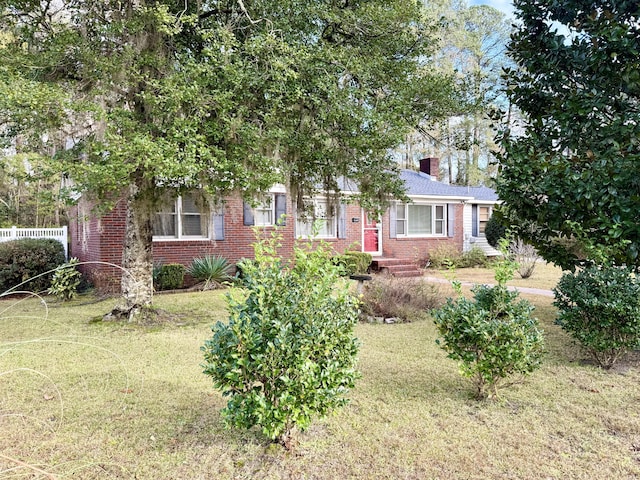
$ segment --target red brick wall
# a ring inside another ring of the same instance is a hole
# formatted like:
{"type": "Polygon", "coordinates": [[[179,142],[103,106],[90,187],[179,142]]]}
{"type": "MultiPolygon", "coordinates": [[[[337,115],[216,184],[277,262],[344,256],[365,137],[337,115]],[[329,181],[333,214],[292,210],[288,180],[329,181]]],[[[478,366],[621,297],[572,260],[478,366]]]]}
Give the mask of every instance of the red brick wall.
{"type": "MultiPolygon", "coordinates": [[[[221,255],[233,264],[242,258],[253,258],[254,228],[243,224],[243,201],[237,196],[226,200],[224,207],[224,240],[173,240],[153,241],[154,260],[163,263],[180,263],[188,267],[193,258],[208,255],[221,255]]],[[[73,213],[70,226],[71,246],[71,255],[79,258],[81,262],[104,262],[121,265],[124,238],[125,218],[125,201],[120,201],[112,211],[98,220],[92,213],[90,204],[81,201],[73,213]]],[[[398,258],[414,259],[427,257],[430,250],[444,243],[452,243],[461,251],[463,242],[463,204],[457,204],[455,208],[455,234],[453,238],[405,239],[392,239],[389,235],[389,212],[383,216],[383,257],[398,258]]],[[[325,239],[339,254],[349,248],[358,251],[362,249],[362,233],[363,221],[361,207],[349,203],[346,208],[346,239],[325,239]]],[[[83,271],[101,291],[118,291],[122,271],[116,267],[99,264],[89,264],[82,267],[83,271]]],[[[295,235],[295,224],[291,199],[287,197],[287,218],[285,226],[278,229],[283,236],[280,254],[288,258],[292,253],[295,235]]],[[[260,227],[261,235],[270,235],[275,227],[260,227]]]]}
{"type": "Polygon", "coordinates": [[[423,259],[428,259],[430,251],[444,244],[452,244],[457,250],[462,251],[463,245],[463,204],[459,203],[455,205],[455,210],[454,237],[416,238],[390,238],[389,234],[390,220],[388,211],[384,214],[383,221],[383,257],[390,258],[410,259],[419,261],[423,259]]]}
{"type": "MultiPolygon", "coordinates": [[[[163,263],[180,263],[186,266],[190,264],[193,258],[208,255],[219,255],[225,257],[230,263],[235,263],[242,258],[253,258],[253,250],[252,245],[256,239],[253,227],[244,225],[243,214],[243,201],[239,198],[228,198],[224,206],[224,240],[170,240],[154,241],[153,247],[154,259],[163,263]]],[[[284,226],[277,229],[283,237],[282,246],[279,252],[284,256],[290,256],[292,251],[294,231],[294,222],[292,217],[288,217],[284,226]]],[[[268,236],[274,231],[276,227],[259,227],[262,236],[268,236]]],[[[291,213],[291,203],[287,198],[287,214],[291,213]]]]}
{"type": "Polygon", "coordinates": [[[79,267],[96,287],[103,291],[113,292],[119,291],[121,271],[117,266],[121,265],[123,248],[126,211],[126,205],[124,200],[119,201],[111,212],[98,219],[93,211],[94,205],[81,198],[78,206],[73,209],[70,220],[71,256],[77,257],[82,262],[90,262],[79,267]]]}
{"type": "MultiPolygon", "coordinates": [[[[71,255],[78,257],[81,262],[101,262],[84,265],[80,268],[100,291],[119,291],[121,272],[119,268],[102,264],[106,262],[121,265],[123,248],[126,213],[124,200],[119,202],[112,211],[98,219],[91,211],[92,205],[82,199],[80,204],[74,209],[70,226],[71,246],[71,255]]],[[[234,264],[242,258],[254,258],[252,245],[256,239],[253,227],[244,225],[243,214],[243,201],[239,198],[228,198],[224,206],[224,240],[169,240],[153,241],[154,261],[164,263],[179,263],[188,266],[194,258],[209,255],[221,255],[234,264]]],[[[279,230],[283,237],[279,253],[287,258],[292,254],[294,239],[294,223],[292,215],[279,230]]],[[[274,231],[274,227],[259,227],[261,235],[268,236],[274,231]]],[[[287,208],[288,215],[292,212],[292,203],[288,199],[287,208]]]]}

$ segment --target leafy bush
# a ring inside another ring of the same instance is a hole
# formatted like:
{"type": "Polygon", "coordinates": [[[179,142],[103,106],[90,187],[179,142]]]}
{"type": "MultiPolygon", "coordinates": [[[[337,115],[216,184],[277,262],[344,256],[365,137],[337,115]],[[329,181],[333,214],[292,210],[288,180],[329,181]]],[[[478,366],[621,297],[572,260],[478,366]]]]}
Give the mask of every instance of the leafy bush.
{"type": "Polygon", "coordinates": [[[429,252],[429,262],[432,267],[437,268],[467,268],[481,266],[487,265],[487,257],[480,247],[475,246],[470,250],[466,252],[460,252],[454,244],[444,243],[429,252]]]}
{"type": "Polygon", "coordinates": [[[27,281],[20,289],[26,289],[38,292],[46,290],[50,287],[54,269],[65,262],[64,246],[58,241],[53,239],[32,239],[26,238],[0,243],[0,293],[27,281]],[[44,272],[50,272],[43,276],[44,272]]]}
{"type": "Polygon", "coordinates": [[[77,291],[82,279],[82,274],[77,270],[78,258],[71,258],[68,263],[61,266],[54,272],[51,283],[51,287],[48,289],[48,293],[55,296],[62,301],[67,301],[73,299],[77,295],[77,291]]]}
{"type": "Polygon", "coordinates": [[[565,273],[554,290],[555,298],[554,305],[559,309],[557,323],[586,349],[593,357],[599,365],[606,369],[611,368],[620,357],[630,350],[640,348],[640,281],[629,269],[621,267],[602,267],[592,266],[576,273],[565,273]]]}
{"type": "Polygon", "coordinates": [[[344,274],[347,276],[358,274],[366,274],[368,271],[372,261],[372,257],[371,254],[364,252],[358,252],[348,251],[343,254],[335,256],[333,261],[344,269],[344,274]]]}
{"type": "Polygon", "coordinates": [[[159,290],[170,290],[182,288],[184,283],[185,267],[181,264],[172,263],[163,265],[160,266],[157,273],[156,288],[159,290]]]}
{"type": "Polygon", "coordinates": [[[159,278],[163,263],[162,261],[157,261],[153,263],[152,274],[154,288],[159,291],[159,278]]]}
{"type": "Polygon", "coordinates": [[[250,272],[255,265],[255,260],[248,258],[240,258],[235,265],[236,269],[236,278],[242,280],[251,273],[250,272]]]}
{"type": "Polygon", "coordinates": [[[494,210],[493,214],[491,216],[486,224],[484,233],[488,243],[494,248],[499,248],[500,240],[507,237],[507,231],[506,227],[503,222],[503,218],[499,211],[494,210]]]}
{"type": "Polygon", "coordinates": [[[477,246],[473,246],[469,251],[463,252],[460,258],[455,266],[461,268],[481,267],[486,266],[488,261],[486,255],[482,249],[477,246]]]}
{"type": "Polygon", "coordinates": [[[190,275],[197,280],[206,282],[203,288],[205,290],[219,287],[225,282],[231,281],[231,271],[232,267],[227,260],[227,259],[221,256],[213,256],[209,255],[201,258],[194,258],[187,271],[190,275]]]}
{"type": "Polygon", "coordinates": [[[519,298],[518,292],[510,292],[504,283],[512,276],[514,265],[507,260],[504,265],[498,266],[496,273],[497,286],[476,285],[472,290],[474,296],[473,300],[462,297],[455,301],[449,298],[444,306],[434,312],[434,320],[439,333],[443,338],[435,341],[448,353],[448,357],[460,362],[461,374],[472,379],[476,388],[476,398],[481,399],[497,396],[498,387],[507,385],[514,375],[524,376],[539,367],[544,350],[543,336],[537,321],[531,314],[534,307],[527,301],[519,298]]]}
{"type": "Polygon", "coordinates": [[[462,254],[456,246],[449,243],[441,243],[435,248],[429,251],[429,265],[435,268],[445,268],[456,267],[460,261],[462,254]]]}
{"type": "Polygon", "coordinates": [[[410,278],[398,278],[387,275],[378,275],[364,285],[361,311],[366,315],[374,317],[395,318],[405,321],[411,321],[424,315],[429,311],[443,304],[442,296],[437,286],[423,281],[410,278]]]}
{"type": "Polygon", "coordinates": [[[294,247],[295,265],[285,265],[277,255],[278,236],[259,241],[255,244],[255,262],[243,263],[243,289],[232,289],[227,298],[230,315],[228,325],[218,322],[213,328],[213,337],[204,344],[205,374],[212,377],[214,384],[229,400],[223,414],[228,425],[246,428],[259,425],[265,435],[289,448],[295,428],[304,430],[316,415],[323,415],[346,402],[345,394],[353,387],[357,374],[355,368],[358,343],[352,332],[358,318],[358,300],[349,293],[348,281],[340,278],[341,268],[331,261],[330,247],[322,242],[313,252],[310,245],[294,247]]]}

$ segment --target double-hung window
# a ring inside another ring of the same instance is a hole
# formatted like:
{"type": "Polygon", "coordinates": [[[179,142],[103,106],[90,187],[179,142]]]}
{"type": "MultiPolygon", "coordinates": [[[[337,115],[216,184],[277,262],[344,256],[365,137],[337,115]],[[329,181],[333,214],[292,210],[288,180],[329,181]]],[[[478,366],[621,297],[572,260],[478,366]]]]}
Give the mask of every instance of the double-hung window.
{"type": "Polygon", "coordinates": [[[483,237],[485,234],[486,225],[492,214],[493,208],[491,205],[481,205],[474,204],[472,207],[472,236],[477,237],[483,237]]]}
{"type": "Polygon", "coordinates": [[[195,239],[208,238],[209,234],[209,225],[208,216],[203,213],[197,204],[193,195],[189,194],[185,194],[177,197],[174,202],[167,202],[155,215],[153,225],[153,233],[155,238],[160,239],[195,239]]]}
{"type": "Polygon", "coordinates": [[[492,208],[489,206],[478,206],[478,230],[479,234],[483,236],[485,233],[486,226],[488,221],[491,216],[492,212],[492,208]]]}
{"type": "Polygon", "coordinates": [[[327,199],[310,199],[304,201],[305,205],[304,211],[299,213],[296,217],[296,231],[298,237],[337,238],[337,223],[336,206],[331,204],[327,199]]]}
{"type": "Polygon", "coordinates": [[[249,226],[264,226],[284,225],[286,212],[286,196],[282,193],[269,193],[259,196],[253,204],[244,201],[243,224],[249,226]]]}
{"type": "Polygon", "coordinates": [[[259,202],[254,209],[254,226],[265,226],[274,225],[275,221],[275,204],[274,197],[271,193],[263,196],[259,200],[259,202]]]}
{"type": "Polygon", "coordinates": [[[399,236],[411,236],[415,237],[428,236],[446,236],[447,232],[446,223],[446,205],[442,204],[429,204],[414,203],[410,204],[396,204],[396,234],[399,236]]]}

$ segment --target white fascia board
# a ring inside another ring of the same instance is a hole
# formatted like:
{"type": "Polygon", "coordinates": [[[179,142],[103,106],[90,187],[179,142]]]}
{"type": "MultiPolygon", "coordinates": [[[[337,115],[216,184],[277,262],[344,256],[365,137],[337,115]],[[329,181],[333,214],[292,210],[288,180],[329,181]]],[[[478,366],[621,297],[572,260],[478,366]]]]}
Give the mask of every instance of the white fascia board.
{"type": "Polygon", "coordinates": [[[504,203],[500,200],[482,200],[474,199],[468,202],[468,203],[472,204],[483,205],[498,205],[504,203]]]}
{"type": "Polygon", "coordinates": [[[447,202],[456,201],[461,203],[468,202],[472,202],[474,199],[474,197],[450,196],[421,195],[411,195],[408,197],[412,200],[417,200],[435,202],[447,202]]]}
{"type": "Polygon", "coordinates": [[[287,191],[285,185],[281,184],[275,184],[267,191],[270,193],[285,193],[286,195],[287,191]]]}

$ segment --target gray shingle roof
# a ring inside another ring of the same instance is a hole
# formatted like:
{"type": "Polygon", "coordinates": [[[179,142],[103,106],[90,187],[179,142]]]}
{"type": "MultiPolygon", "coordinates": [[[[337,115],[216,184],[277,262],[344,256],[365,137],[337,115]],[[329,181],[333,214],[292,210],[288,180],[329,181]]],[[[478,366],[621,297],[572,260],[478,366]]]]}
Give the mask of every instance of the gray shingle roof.
{"type": "MultiPolygon", "coordinates": [[[[474,199],[478,200],[491,201],[498,201],[499,198],[496,192],[491,188],[484,186],[480,186],[476,187],[469,187],[469,190],[474,198],[474,199]]],[[[462,188],[467,188],[466,186],[462,188]]]]}
{"type": "Polygon", "coordinates": [[[405,193],[409,196],[440,196],[468,198],[472,196],[458,186],[454,186],[443,183],[436,180],[431,176],[424,173],[408,170],[402,170],[400,176],[407,188],[405,193]]]}
{"type": "MultiPolygon", "coordinates": [[[[498,196],[494,190],[486,186],[472,187],[451,185],[435,180],[434,177],[424,173],[410,170],[401,170],[400,177],[406,186],[406,193],[409,197],[416,196],[451,197],[457,198],[468,201],[498,201],[498,196]]],[[[342,191],[347,192],[358,192],[357,188],[353,182],[340,178],[339,183],[342,191]]]]}
{"type": "Polygon", "coordinates": [[[489,187],[481,186],[477,187],[457,186],[446,184],[436,180],[431,176],[424,173],[408,170],[403,170],[400,175],[407,188],[406,194],[409,196],[419,195],[424,196],[440,196],[457,197],[485,201],[497,201],[498,197],[495,191],[489,187]]]}

